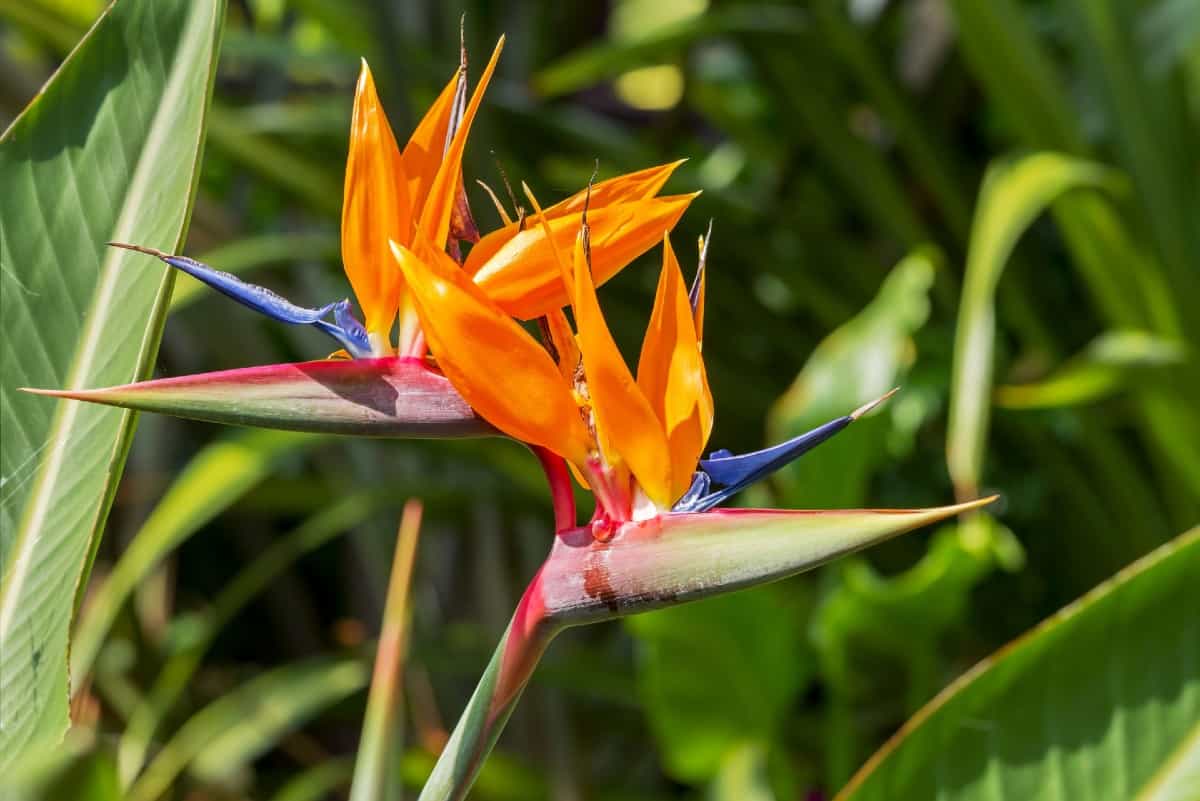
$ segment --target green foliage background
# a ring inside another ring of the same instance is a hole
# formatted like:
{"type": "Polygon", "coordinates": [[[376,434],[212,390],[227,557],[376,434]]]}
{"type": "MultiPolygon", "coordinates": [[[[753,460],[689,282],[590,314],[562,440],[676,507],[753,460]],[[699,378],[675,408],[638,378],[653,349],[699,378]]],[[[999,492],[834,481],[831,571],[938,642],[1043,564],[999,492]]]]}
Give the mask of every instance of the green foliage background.
{"type": "MultiPolygon", "coordinates": [[[[1003,492],[997,516],[914,535],[784,584],[568,634],[552,648],[476,789],[478,799],[559,798],[801,797],[835,792],[894,729],[967,667],[1200,518],[1200,315],[1200,5],[1186,0],[931,0],[786,3],[616,0],[612,3],[231,1],[187,252],[313,306],[349,294],[338,261],[337,219],[351,98],[359,56],[369,59],[396,132],[402,137],[456,66],[460,15],[476,68],[501,32],[509,41],[468,150],[468,178],[527,180],[545,202],[583,186],[598,159],[603,176],[687,156],[668,190],[704,189],[673,237],[686,266],[694,264],[689,245],[713,218],[705,350],[718,410],[713,446],[749,450],[842,414],[897,384],[904,388],[882,414],[864,421],[742,500],[747,504],[805,507],[938,505],[958,493],[1003,492]],[[955,368],[973,331],[982,331],[994,369],[955,368]],[[1017,160],[1045,149],[1062,154],[1051,161],[1017,160]]],[[[180,798],[322,798],[347,782],[401,504],[413,495],[427,504],[415,579],[405,778],[418,787],[549,541],[550,511],[535,463],[515,444],[357,441],[236,431],[146,415],[141,419],[77,628],[76,677],[94,671],[74,715],[119,736],[121,782],[141,772],[145,798],[160,785],[180,798]]],[[[323,356],[330,347],[317,335],[272,324],[182,279],[177,283],[155,374],[170,375],[323,356]]],[[[0,4],[0,124],[12,119],[101,9],[97,2],[14,0],[0,4]]],[[[649,257],[606,286],[602,300],[621,346],[635,354],[658,277],[649,257]]],[[[482,190],[470,195],[482,228],[498,222],[482,190]]],[[[108,786],[107,763],[76,771],[108,786]]]]}

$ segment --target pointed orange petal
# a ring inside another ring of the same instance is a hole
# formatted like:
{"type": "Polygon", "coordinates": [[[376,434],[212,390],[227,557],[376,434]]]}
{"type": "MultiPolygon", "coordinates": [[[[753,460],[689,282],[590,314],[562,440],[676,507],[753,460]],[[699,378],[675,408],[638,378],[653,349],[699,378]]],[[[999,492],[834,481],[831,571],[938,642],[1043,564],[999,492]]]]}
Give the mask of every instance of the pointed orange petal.
{"type": "Polygon", "coordinates": [[[691,308],[680,267],[668,237],[663,240],[663,264],[652,314],[643,343],[638,365],[637,382],[656,413],[670,441],[672,462],[672,501],[681,495],[687,488],[707,440],[699,407],[708,406],[711,421],[711,402],[706,404],[707,380],[694,326],[691,308]]]}
{"type": "Polygon", "coordinates": [[[388,239],[398,237],[410,227],[410,209],[396,141],[380,103],[370,69],[364,59],[356,89],[345,178],[341,236],[344,267],[363,312],[367,331],[387,337],[396,315],[403,281],[402,276],[394,267],[388,248],[388,239]]]}
{"type": "Polygon", "coordinates": [[[493,73],[505,40],[503,35],[498,42],[488,63],[476,86],[461,122],[449,146],[433,180],[426,202],[421,212],[418,227],[419,234],[439,248],[444,247],[449,233],[451,217],[461,184],[462,162],[467,136],[493,73]]]}
{"type": "Polygon", "coordinates": [[[610,443],[617,453],[604,453],[610,464],[624,462],[634,475],[647,496],[663,509],[672,502],[671,461],[667,438],[657,416],[628,369],[604,321],[581,243],[577,242],[574,252],[575,292],[574,304],[579,344],[582,351],[588,390],[601,439],[610,443]]]}
{"type": "Polygon", "coordinates": [[[426,243],[419,257],[402,245],[392,243],[392,252],[415,298],[427,342],[441,369],[461,395],[487,421],[515,439],[545,447],[572,461],[583,465],[587,458],[589,437],[572,394],[546,351],[515,321],[496,307],[444,252],[426,243]]]}
{"type": "MultiPolygon", "coordinates": [[[[488,236],[472,249],[464,268],[499,306],[512,315],[522,319],[532,319],[552,308],[561,308],[569,303],[548,239],[541,225],[531,225],[528,229],[515,235],[485,262],[475,256],[486,243],[488,236]]],[[[696,194],[655,198],[590,210],[588,216],[592,234],[592,275],[597,286],[602,284],[661,240],[665,233],[673,228],[696,194]]],[[[563,252],[569,252],[578,228],[578,221],[571,216],[551,219],[548,223],[556,246],[563,252]]]]}
{"type": "MultiPolygon", "coordinates": [[[[412,134],[401,155],[401,163],[406,179],[406,186],[412,207],[419,212],[423,207],[446,150],[447,134],[453,113],[458,86],[463,79],[461,69],[457,71],[428,110],[412,134]]],[[[411,244],[411,232],[406,230],[402,244],[411,244]]]]}
{"type": "MultiPolygon", "coordinates": [[[[673,162],[614,177],[594,184],[591,189],[589,209],[594,210],[618,203],[647,199],[656,196],[671,175],[687,159],[681,159],[673,162]]],[[[558,217],[580,213],[583,209],[589,192],[585,189],[546,209],[547,218],[558,217]]]]}
{"type": "MultiPolygon", "coordinates": [[[[602,208],[620,203],[633,202],[654,197],[672,173],[685,160],[680,160],[672,163],[649,168],[603,181],[593,186],[589,208],[594,213],[602,208]]],[[[505,226],[484,236],[472,250],[465,266],[472,275],[496,255],[507,243],[520,233],[520,225],[507,220],[505,226]]],[[[547,218],[557,218],[581,212],[587,196],[587,188],[545,210],[547,218]]]]}

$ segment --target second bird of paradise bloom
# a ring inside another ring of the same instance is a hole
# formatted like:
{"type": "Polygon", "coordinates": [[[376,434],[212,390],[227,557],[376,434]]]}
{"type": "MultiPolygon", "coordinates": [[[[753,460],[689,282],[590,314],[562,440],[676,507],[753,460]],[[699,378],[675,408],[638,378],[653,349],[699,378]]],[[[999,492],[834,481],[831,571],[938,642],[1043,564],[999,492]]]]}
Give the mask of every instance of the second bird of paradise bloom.
{"type": "MultiPolygon", "coordinates": [[[[465,50],[459,67],[401,149],[384,112],[369,67],[364,60],[355,90],[340,228],[343,266],[364,317],[360,322],[346,299],[316,308],[298,306],[263,287],[256,286],[194,260],[122,243],[112,244],[154,255],[249,307],[283,323],[311,325],[331,336],[342,346],[335,356],[357,358],[396,356],[420,359],[425,353],[425,343],[409,291],[389,252],[389,240],[409,247],[419,239],[451,252],[456,261],[495,302],[512,314],[531,319],[567,303],[552,256],[554,248],[568,245],[573,234],[566,223],[582,202],[582,192],[545,210],[544,225],[529,226],[523,216],[514,222],[497,202],[504,225],[481,238],[466,198],[462,166],[467,138],[503,48],[501,37],[468,103],[465,50]],[[474,244],[464,261],[460,241],[474,244]]],[[[655,244],[679,219],[696,194],[659,197],[658,193],[680,162],[673,162],[613,178],[594,187],[596,238],[606,241],[605,260],[596,267],[600,281],[606,280],[655,244]]]]}

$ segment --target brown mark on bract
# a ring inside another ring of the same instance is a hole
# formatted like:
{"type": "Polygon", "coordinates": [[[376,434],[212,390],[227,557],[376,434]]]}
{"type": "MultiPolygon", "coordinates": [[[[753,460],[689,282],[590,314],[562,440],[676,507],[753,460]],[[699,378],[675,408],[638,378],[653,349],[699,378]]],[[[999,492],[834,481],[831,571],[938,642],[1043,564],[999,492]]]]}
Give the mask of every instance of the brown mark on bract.
{"type": "Polygon", "coordinates": [[[589,552],[584,569],[584,589],[588,596],[599,600],[609,611],[614,612],[618,611],[617,594],[612,586],[610,573],[606,557],[607,551],[594,549],[589,552]]]}

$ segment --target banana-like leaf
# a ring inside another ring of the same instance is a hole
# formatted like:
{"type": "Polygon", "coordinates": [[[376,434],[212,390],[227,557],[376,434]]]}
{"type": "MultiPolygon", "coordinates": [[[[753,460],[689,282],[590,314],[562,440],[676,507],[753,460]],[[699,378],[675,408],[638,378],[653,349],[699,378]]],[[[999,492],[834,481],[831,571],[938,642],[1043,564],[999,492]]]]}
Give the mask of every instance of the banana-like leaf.
{"type": "Polygon", "coordinates": [[[80,387],[129,382],[144,376],[153,365],[172,279],[164,267],[107,248],[110,239],[132,240],[175,251],[184,238],[197,177],[224,10],[224,0],[126,0],[112,4],[44,88],[0,139],[0,300],[3,316],[0,477],[0,773],[25,755],[34,740],[56,741],[67,728],[67,632],[125,459],[134,416],[126,412],[48,400],[18,393],[20,385],[80,387]]]}
{"type": "Polygon", "coordinates": [[[128,385],[98,389],[60,390],[30,390],[40,394],[219,423],[307,432],[380,437],[460,437],[496,435],[495,429],[478,417],[445,377],[411,358],[390,357],[374,359],[328,360],[260,366],[140,382],[128,385]]]}
{"type": "Polygon", "coordinates": [[[1045,208],[1061,194],[1073,188],[1113,186],[1116,174],[1099,165],[1053,153],[1037,153],[993,166],[985,177],[973,223],[956,333],[952,379],[952,394],[947,435],[947,460],[950,474],[960,498],[976,496],[981,476],[990,408],[995,328],[995,289],[1019,237],[1045,208]]]}
{"type": "Polygon", "coordinates": [[[1196,578],[1200,573],[1200,529],[1193,529],[1125,570],[968,673],[928,705],[873,758],[838,797],[838,801],[932,797],[949,801],[1001,798],[1085,798],[1095,801],[1193,799],[1200,785],[1200,619],[1196,615],[1196,578]]]}

